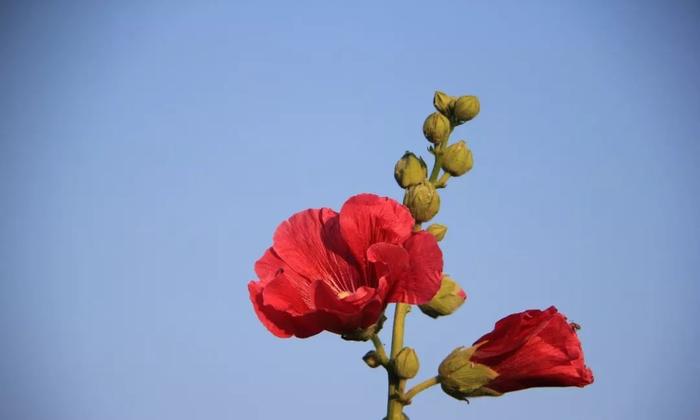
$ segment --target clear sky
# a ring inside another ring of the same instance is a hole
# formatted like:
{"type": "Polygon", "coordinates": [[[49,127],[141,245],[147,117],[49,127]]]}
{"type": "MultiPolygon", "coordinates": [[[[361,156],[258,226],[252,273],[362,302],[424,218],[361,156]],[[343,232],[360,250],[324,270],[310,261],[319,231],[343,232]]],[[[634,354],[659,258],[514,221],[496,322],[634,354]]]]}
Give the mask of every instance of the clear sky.
{"type": "Polygon", "coordinates": [[[16,420],[379,419],[385,408],[385,375],[365,367],[360,358],[370,347],[325,334],[307,340],[275,338],[262,327],[252,310],[245,287],[277,224],[300,209],[325,206],[337,209],[351,194],[370,192],[401,198],[392,176],[393,163],[408,149],[426,155],[421,129],[435,89],[481,97],[481,116],[456,130],[453,138],[468,140],[476,162],[471,174],[453,181],[443,195],[443,209],[436,221],[448,224],[445,269],[465,287],[470,299],[454,316],[434,321],[415,311],[408,318],[407,343],[417,349],[424,367],[418,378],[431,376],[442,357],[458,345],[472,343],[505,314],[553,305],[584,327],[579,334],[596,380],[590,388],[538,389],[464,403],[445,397],[437,387],[420,395],[406,411],[412,419],[700,419],[700,327],[700,169],[700,5],[693,1],[634,1],[274,2],[4,2],[0,4],[0,288],[0,418],[16,420]]]}

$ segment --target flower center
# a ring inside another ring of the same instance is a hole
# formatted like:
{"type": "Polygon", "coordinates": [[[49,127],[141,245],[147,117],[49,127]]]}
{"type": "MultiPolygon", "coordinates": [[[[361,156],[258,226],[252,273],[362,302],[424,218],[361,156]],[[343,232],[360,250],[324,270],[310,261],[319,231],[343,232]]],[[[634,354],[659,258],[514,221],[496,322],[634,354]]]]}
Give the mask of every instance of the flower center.
{"type": "Polygon", "coordinates": [[[341,291],[337,293],[338,298],[342,300],[343,299],[351,295],[352,293],[348,291],[341,291]]]}

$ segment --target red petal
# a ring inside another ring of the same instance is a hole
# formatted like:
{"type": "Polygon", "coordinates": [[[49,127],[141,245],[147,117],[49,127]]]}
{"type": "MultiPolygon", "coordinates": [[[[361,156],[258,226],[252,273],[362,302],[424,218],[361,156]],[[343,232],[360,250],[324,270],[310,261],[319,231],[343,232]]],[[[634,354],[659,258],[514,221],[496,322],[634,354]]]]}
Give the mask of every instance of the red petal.
{"type": "Polygon", "coordinates": [[[343,237],[355,258],[362,267],[366,266],[368,248],[373,244],[383,242],[401,245],[410,235],[414,224],[414,220],[407,208],[397,202],[386,197],[381,197],[371,194],[361,194],[352,197],[346,201],[340,212],[340,229],[343,237]]]}
{"type": "Polygon", "coordinates": [[[485,343],[479,347],[478,354],[480,359],[485,360],[490,359],[486,364],[494,365],[501,359],[507,356],[512,352],[523,346],[529,338],[537,334],[544,328],[551,318],[552,315],[557,313],[557,309],[553,306],[544,311],[538,310],[528,310],[523,312],[512,314],[496,322],[494,329],[474,342],[474,344],[485,343]]]}
{"type": "MultiPolygon", "coordinates": [[[[310,286],[313,281],[322,280],[331,283],[337,290],[355,290],[359,285],[360,275],[349,252],[340,235],[337,213],[329,209],[310,209],[296,214],[279,226],[274,234],[273,247],[274,251],[286,265],[306,280],[296,286],[309,290],[304,292],[310,298],[310,286]]],[[[290,280],[294,282],[297,280],[290,275],[290,280]]]]}
{"type": "Polygon", "coordinates": [[[291,315],[302,315],[311,311],[303,300],[298,288],[288,278],[284,273],[280,273],[279,275],[267,283],[262,289],[262,296],[264,304],[270,306],[279,311],[287,312],[291,315]]]}
{"type": "Polygon", "coordinates": [[[255,271],[259,278],[261,286],[265,287],[282,273],[283,273],[290,287],[294,289],[296,293],[290,295],[297,303],[293,305],[299,313],[307,313],[312,301],[311,294],[311,281],[299,275],[286,264],[276,253],[273,248],[269,248],[259,260],[255,263],[255,271]],[[299,299],[306,309],[302,308],[301,304],[298,303],[299,299]]]}
{"type": "Polygon", "coordinates": [[[374,289],[364,287],[358,290],[355,294],[343,299],[339,298],[336,292],[325,282],[320,281],[315,283],[315,305],[325,330],[340,334],[350,333],[368,326],[376,322],[384,309],[376,294],[374,289]]]}
{"type": "Polygon", "coordinates": [[[375,243],[367,251],[367,255],[368,261],[374,264],[375,273],[377,278],[386,278],[388,281],[388,287],[393,290],[396,282],[400,281],[401,278],[407,275],[410,269],[410,257],[408,251],[401,246],[387,243],[375,243]]]}
{"type": "Polygon", "coordinates": [[[560,386],[585,386],[593,381],[592,372],[585,366],[580,341],[564,316],[557,312],[556,308],[550,307],[545,311],[533,310],[511,315],[497,322],[495,330],[476,341],[482,344],[472,356],[473,361],[485,364],[498,372],[499,376],[487,386],[500,392],[506,392],[533,387],[560,386]]]}
{"type": "Polygon", "coordinates": [[[258,317],[265,327],[273,334],[278,337],[287,338],[293,335],[302,338],[310,337],[319,333],[324,329],[317,313],[311,313],[300,316],[293,316],[286,312],[279,311],[270,306],[263,303],[263,289],[259,282],[255,282],[251,281],[248,286],[251,301],[258,317]]]}
{"type": "Polygon", "coordinates": [[[259,279],[264,283],[274,278],[280,270],[288,269],[288,267],[277,255],[272,248],[268,248],[260,259],[256,261],[254,269],[259,279]]]}
{"type": "MultiPolygon", "coordinates": [[[[391,290],[387,299],[390,302],[400,302],[412,304],[422,304],[430,301],[440,288],[443,264],[442,253],[434,236],[426,232],[419,232],[412,235],[404,244],[408,257],[408,268],[404,273],[394,278],[390,285],[391,290]]],[[[384,264],[390,266],[394,264],[403,264],[396,251],[392,251],[394,255],[392,256],[386,253],[387,249],[383,246],[384,258],[384,264]]]]}
{"type": "Polygon", "coordinates": [[[253,304],[256,314],[265,327],[273,334],[278,337],[285,338],[291,337],[293,334],[293,325],[292,327],[290,316],[282,312],[276,311],[265,311],[262,299],[262,290],[258,282],[252,281],[248,283],[248,288],[251,301],[253,304]]]}

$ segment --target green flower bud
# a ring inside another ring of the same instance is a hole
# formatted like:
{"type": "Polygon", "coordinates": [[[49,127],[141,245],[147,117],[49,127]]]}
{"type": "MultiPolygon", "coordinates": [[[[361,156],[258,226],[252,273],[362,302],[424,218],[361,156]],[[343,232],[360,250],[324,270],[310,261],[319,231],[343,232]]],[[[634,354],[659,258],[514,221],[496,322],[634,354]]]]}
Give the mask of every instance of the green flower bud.
{"type": "Polygon", "coordinates": [[[473,168],[473,156],[471,151],[463,140],[458,142],[451,145],[446,148],[442,158],[442,169],[446,172],[453,176],[461,176],[473,168]]]}
{"type": "Polygon", "coordinates": [[[438,374],[439,381],[444,392],[453,397],[460,400],[465,400],[469,397],[484,396],[497,396],[501,394],[485,386],[491,381],[497,377],[498,373],[485,365],[473,362],[470,359],[472,355],[478,346],[468,347],[460,347],[456,349],[443,360],[438,369],[438,374]]]}
{"type": "Polygon", "coordinates": [[[410,187],[406,192],[404,196],[403,203],[409,210],[417,223],[422,223],[430,220],[438,213],[440,206],[440,197],[433,184],[426,180],[418,184],[410,187]]]}
{"type": "Polygon", "coordinates": [[[480,110],[480,104],[479,99],[475,96],[461,96],[455,101],[453,113],[453,119],[459,124],[463,123],[472,119],[477,116],[480,110]]]}
{"type": "Polygon", "coordinates": [[[431,142],[435,144],[439,144],[446,141],[450,135],[451,129],[450,120],[439,112],[434,112],[427,117],[423,126],[423,132],[426,138],[431,142]]]}
{"type": "Polygon", "coordinates": [[[435,237],[437,241],[441,241],[445,236],[447,231],[447,226],[440,224],[431,224],[426,230],[430,233],[435,237]]]}
{"type": "Polygon", "coordinates": [[[404,346],[392,361],[392,368],[394,373],[401,379],[409,379],[415,377],[419,369],[419,361],[416,353],[414,349],[404,346]]]}
{"type": "Polygon", "coordinates": [[[448,118],[451,118],[453,111],[454,105],[457,99],[440,91],[436,91],[434,97],[433,104],[437,111],[448,118]]]}
{"type": "Polygon", "coordinates": [[[407,151],[397,162],[394,169],[394,176],[397,182],[402,188],[406,188],[418,184],[427,178],[427,166],[422,158],[418,157],[412,153],[407,151]]]}
{"type": "Polygon", "coordinates": [[[373,349],[372,351],[368,351],[363,357],[363,361],[371,368],[375,368],[381,365],[381,363],[378,354],[373,349]]]}
{"type": "Polygon", "coordinates": [[[419,305],[420,310],[427,315],[433,318],[449,315],[456,311],[466,301],[466,295],[458,283],[448,276],[443,274],[440,288],[434,297],[426,304],[419,305]]]}

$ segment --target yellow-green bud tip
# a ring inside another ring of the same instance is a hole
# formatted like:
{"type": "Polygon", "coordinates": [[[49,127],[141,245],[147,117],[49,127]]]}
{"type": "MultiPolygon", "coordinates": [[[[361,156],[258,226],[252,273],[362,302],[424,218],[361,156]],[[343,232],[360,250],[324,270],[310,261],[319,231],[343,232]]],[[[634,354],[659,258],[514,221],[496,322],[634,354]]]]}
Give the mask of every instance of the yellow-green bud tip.
{"type": "Polygon", "coordinates": [[[439,112],[434,112],[427,117],[423,126],[423,132],[426,138],[431,142],[435,144],[439,144],[444,142],[448,139],[451,129],[451,125],[450,120],[439,112]]]}
{"type": "Polygon", "coordinates": [[[408,151],[397,162],[394,169],[394,176],[397,182],[403,189],[418,184],[427,178],[427,166],[423,160],[423,159],[408,151]]]}
{"type": "Polygon", "coordinates": [[[444,225],[435,223],[436,224],[431,224],[426,230],[430,233],[435,237],[437,241],[441,241],[445,236],[448,228],[444,225]]]}
{"type": "Polygon", "coordinates": [[[480,104],[479,99],[475,96],[461,96],[456,100],[454,104],[453,115],[453,119],[459,124],[463,123],[472,119],[476,117],[480,111],[480,104]]]}
{"type": "Polygon", "coordinates": [[[456,281],[446,275],[443,275],[440,288],[434,297],[427,303],[419,306],[420,310],[427,315],[433,318],[449,315],[453,313],[462,306],[466,299],[466,294],[456,281]]]}
{"type": "Polygon", "coordinates": [[[473,168],[473,156],[471,151],[466,144],[464,140],[460,140],[460,141],[449,146],[445,150],[442,161],[442,165],[443,170],[453,176],[461,176],[473,168]]]}
{"type": "Polygon", "coordinates": [[[469,360],[478,346],[468,347],[460,347],[456,349],[443,360],[438,369],[438,374],[439,381],[444,392],[453,397],[460,400],[464,400],[470,397],[483,396],[490,395],[495,397],[501,394],[485,386],[499,375],[498,373],[487,366],[469,360]]]}
{"type": "Polygon", "coordinates": [[[419,359],[414,349],[405,346],[396,356],[392,361],[392,367],[393,371],[399,378],[408,379],[415,377],[419,369],[419,359]]]}
{"type": "Polygon", "coordinates": [[[436,91],[434,97],[433,102],[435,109],[448,118],[451,118],[456,98],[446,94],[440,91],[436,91]]]}
{"type": "Polygon", "coordinates": [[[417,223],[422,223],[430,220],[438,213],[440,206],[440,197],[434,185],[425,179],[419,184],[411,186],[405,193],[403,203],[409,210],[417,223]]]}

